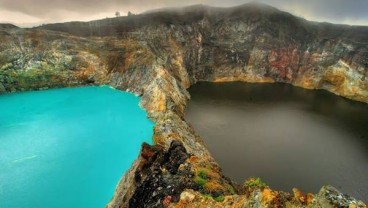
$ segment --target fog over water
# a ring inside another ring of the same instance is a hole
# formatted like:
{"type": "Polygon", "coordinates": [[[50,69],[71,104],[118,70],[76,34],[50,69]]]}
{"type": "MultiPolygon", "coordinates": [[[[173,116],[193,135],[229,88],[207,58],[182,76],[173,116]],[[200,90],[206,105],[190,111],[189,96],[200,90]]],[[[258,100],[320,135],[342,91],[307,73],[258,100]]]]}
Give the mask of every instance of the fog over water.
{"type": "Polygon", "coordinates": [[[192,97],[186,111],[186,119],[203,139],[213,156],[219,163],[225,174],[240,184],[250,176],[260,177],[272,188],[279,190],[289,191],[296,186],[305,192],[318,192],[323,185],[330,184],[342,191],[357,198],[367,201],[368,197],[368,104],[354,102],[321,90],[317,91],[306,90],[284,84],[209,83],[199,83],[188,89],[192,97]]]}

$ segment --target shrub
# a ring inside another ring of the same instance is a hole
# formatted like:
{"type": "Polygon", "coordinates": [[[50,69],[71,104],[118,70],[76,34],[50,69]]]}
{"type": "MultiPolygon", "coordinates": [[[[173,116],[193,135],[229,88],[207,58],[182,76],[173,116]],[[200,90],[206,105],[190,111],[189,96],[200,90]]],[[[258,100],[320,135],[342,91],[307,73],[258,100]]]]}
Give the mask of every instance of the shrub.
{"type": "Polygon", "coordinates": [[[200,178],[207,179],[207,172],[204,170],[199,170],[198,175],[200,178]]]}
{"type": "Polygon", "coordinates": [[[225,200],[223,199],[225,199],[223,195],[220,195],[214,198],[214,200],[218,202],[221,202],[225,200]]]}
{"type": "Polygon", "coordinates": [[[245,185],[246,187],[251,188],[256,187],[263,188],[267,186],[266,183],[264,183],[259,177],[257,178],[253,178],[247,181],[245,185]]]}
{"type": "Polygon", "coordinates": [[[237,194],[236,193],[235,189],[233,187],[229,186],[228,189],[229,192],[233,195],[237,194]]]}
{"type": "Polygon", "coordinates": [[[197,185],[199,185],[203,190],[203,188],[205,185],[207,181],[206,180],[206,179],[199,177],[195,177],[194,181],[195,181],[197,185]]]}

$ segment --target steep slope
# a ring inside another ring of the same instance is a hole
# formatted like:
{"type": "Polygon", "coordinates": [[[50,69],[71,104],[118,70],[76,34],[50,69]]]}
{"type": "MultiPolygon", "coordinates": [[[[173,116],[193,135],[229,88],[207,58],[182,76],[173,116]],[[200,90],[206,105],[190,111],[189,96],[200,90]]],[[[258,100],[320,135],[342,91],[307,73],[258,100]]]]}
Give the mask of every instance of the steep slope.
{"type": "Polygon", "coordinates": [[[183,65],[188,73],[192,84],[197,80],[220,81],[233,81],[238,80],[256,82],[260,81],[275,82],[284,82],[311,89],[325,89],[342,96],[361,101],[367,101],[366,69],[368,65],[368,45],[368,27],[363,27],[310,22],[274,8],[256,3],[252,3],[230,8],[216,8],[200,5],[178,9],[173,9],[147,13],[140,15],[95,21],[84,23],[80,22],[48,25],[39,28],[65,32],[78,36],[89,37],[103,37],[110,36],[126,39],[132,38],[146,43],[158,58],[167,55],[168,50],[162,50],[173,44],[182,55],[183,65]]]}
{"type": "MultiPolygon", "coordinates": [[[[149,199],[150,194],[159,194],[147,203],[158,206],[164,203],[178,202],[180,191],[190,188],[215,197],[240,193],[229,201],[247,206],[251,203],[261,203],[265,206],[284,206],[288,203],[296,207],[308,206],[325,207],[325,203],[334,203],[340,205],[364,207],[360,202],[346,196],[341,195],[331,187],[324,188],[319,195],[304,195],[297,191],[290,195],[261,187],[243,190],[221,174],[221,170],[203,144],[202,140],[185,121],[183,117],[186,104],[190,97],[186,89],[198,81],[208,81],[283,82],[310,89],[325,89],[331,92],[354,100],[368,102],[368,27],[363,27],[310,22],[274,8],[256,3],[251,3],[236,7],[226,8],[217,8],[200,5],[189,7],[155,11],[132,16],[86,22],[77,22],[53,24],[31,29],[9,28],[0,28],[0,93],[44,88],[96,84],[108,84],[119,89],[131,91],[142,96],[142,104],[156,124],[155,129],[154,142],[163,149],[144,147],[139,158],[122,180],[109,207],[124,207],[133,202],[138,192],[142,192],[149,199]],[[184,149],[179,151],[191,155],[182,158],[160,159],[159,155],[172,155],[164,152],[181,145],[176,144],[172,148],[172,141],[180,141],[184,149]],[[193,177],[191,182],[198,183],[203,169],[208,173],[207,186],[189,183],[186,188],[174,181],[182,176],[193,177]],[[168,162],[184,167],[171,173],[166,171],[168,162]],[[171,193],[164,189],[158,189],[158,184],[180,187],[171,193]],[[157,189],[144,188],[148,186],[157,187],[157,189]]],[[[197,193],[187,193],[195,197],[197,193]]]]}

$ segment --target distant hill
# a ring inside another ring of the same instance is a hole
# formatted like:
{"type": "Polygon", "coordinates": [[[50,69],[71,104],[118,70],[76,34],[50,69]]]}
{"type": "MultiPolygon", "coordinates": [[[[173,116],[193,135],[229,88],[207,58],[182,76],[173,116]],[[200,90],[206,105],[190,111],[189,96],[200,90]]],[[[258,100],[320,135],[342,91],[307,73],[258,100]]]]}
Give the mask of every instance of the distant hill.
{"type": "Polygon", "coordinates": [[[368,27],[362,26],[356,26],[342,25],[327,23],[321,23],[309,21],[286,12],[281,11],[276,8],[264,4],[252,2],[238,6],[222,8],[218,7],[213,7],[202,5],[197,5],[180,8],[168,8],[148,11],[141,14],[114,18],[109,18],[87,22],[71,22],[51,24],[44,25],[36,28],[56,31],[65,32],[78,36],[120,36],[135,31],[140,28],[146,26],[153,26],[162,24],[169,25],[188,25],[205,19],[214,25],[218,22],[228,20],[226,21],[238,20],[254,22],[269,26],[270,31],[277,27],[282,27],[280,29],[296,33],[297,36],[305,36],[305,34],[316,34],[324,36],[327,38],[335,38],[343,36],[350,39],[355,39],[358,41],[368,41],[368,27]]]}
{"type": "Polygon", "coordinates": [[[12,24],[4,23],[0,23],[0,29],[13,29],[18,28],[18,27],[12,24]]]}

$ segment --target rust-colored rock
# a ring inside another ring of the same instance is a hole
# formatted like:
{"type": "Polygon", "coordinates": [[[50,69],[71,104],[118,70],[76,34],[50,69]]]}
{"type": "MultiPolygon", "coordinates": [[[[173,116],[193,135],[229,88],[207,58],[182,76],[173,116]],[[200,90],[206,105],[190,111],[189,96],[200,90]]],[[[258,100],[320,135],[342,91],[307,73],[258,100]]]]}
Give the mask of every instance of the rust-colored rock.
{"type": "Polygon", "coordinates": [[[127,17],[74,24],[68,23],[45,25],[37,28],[23,29],[6,25],[0,25],[0,93],[73,86],[107,84],[121,90],[129,91],[141,96],[141,104],[155,123],[154,136],[155,147],[143,146],[140,156],[118,184],[113,198],[107,207],[137,207],[145,205],[151,207],[166,205],[176,207],[348,207],[366,207],[364,203],[343,195],[331,187],[323,187],[319,194],[311,195],[294,192],[294,196],[264,187],[252,187],[243,192],[242,188],[234,184],[221,173],[221,169],[206,148],[202,140],[183,118],[186,104],[190,97],[186,89],[199,81],[223,82],[232,81],[255,82],[282,82],[309,89],[322,89],[350,99],[368,103],[368,27],[363,27],[310,22],[268,6],[253,3],[231,8],[214,8],[203,6],[188,7],[177,12],[160,11],[127,17]],[[183,189],[195,197],[179,199],[183,189]],[[175,148],[171,146],[174,140],[181,144],[175,148]]]}

